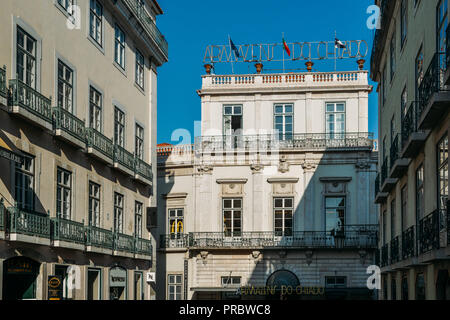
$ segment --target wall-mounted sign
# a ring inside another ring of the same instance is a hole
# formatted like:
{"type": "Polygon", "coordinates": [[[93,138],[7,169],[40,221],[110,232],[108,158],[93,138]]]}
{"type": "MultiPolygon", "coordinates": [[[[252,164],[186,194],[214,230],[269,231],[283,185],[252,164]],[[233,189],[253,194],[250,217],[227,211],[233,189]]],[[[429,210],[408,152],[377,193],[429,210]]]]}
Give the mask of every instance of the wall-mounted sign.
{"type": "Polygon", "coordinates": [[[62,278],[61,276],[51,275],[53,276],[48,276],[48,300],[62,300],[63,296],[63,283],[62,278]]]}
{"type": "Polygon", "coordinates": [[[9,274],[33,274],[37,272],[37,265],[31,259],[24,257],[16,257],[10,259],[5,262],[6,272],[9,274]]]}
{"type": "Polygon", "coordinates": [[[149,283],[155,283],[156,281],[156,277],[155,272],[147,272],[146,277],[146,281],[149,283]]]}
{"type": "Polygon", "coordinates": [[[114,267],[110,269],[110,287],[125,287],[126,285],[127,274],[126,270],[120,267],[114,267]]]}

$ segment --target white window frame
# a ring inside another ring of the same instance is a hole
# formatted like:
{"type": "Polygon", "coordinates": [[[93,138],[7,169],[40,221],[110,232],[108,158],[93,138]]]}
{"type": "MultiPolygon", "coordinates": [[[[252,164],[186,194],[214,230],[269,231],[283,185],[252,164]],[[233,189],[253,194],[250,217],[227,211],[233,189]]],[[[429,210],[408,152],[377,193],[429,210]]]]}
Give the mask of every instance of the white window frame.
{"type": "Polygon", "coordinates": [[[117,192],[114,192],[114,197],[113,201],[114,209],[114,232],[118,233],[123,234],[124,216],[124,204],[125,200],[124,195],[117,192]]]}
{"type": "Polygon", "coordinates": [[[89,188],[88,192],[89,200],[89,204],[88,208],[89,212],[89,225],[95,226],[96,227],[100,227],[101,203],[101,185],[98,184],[92,181],[89,181],[89,188]]]}
{"type": "Polygon", "coordinates": [[[103,11],[104,9],[102,4],[97,0],[90,0],[89,9],[89,27],[88,31],[90,39],[91,39],[101,48],[103,48],[103,11]],[[93,7],[94,4],[94,9],[93,7]]]}
{"type": "Polygon", "coordinates": [[[58,106],[71,113],[74,113],[74,107],[73,109],[74,101],[74,72],[72,68],[71,68],[65,63],[61,59],[57,59],[57,100],[58,106]],[[67,71],[70,75],[70,79],[67,79],[67,71]],[[60,76],[60,70],[62,69],[63,77],[60,76]],[[60,92],[60,83],[62,87],[62,95],[60,92]],[[62,100],[62,103],[59,101],[62,100]]]}
{"type": "Polygon", "coordinates": [[[289,237],[293,236],[294,230],[294,197],[274,197],[273,200],[273,210],[274,232],[276,237],[289,237]],[[281,211],[281,218],[282,222],[281,229],[281,234],[277,229],[276,223],[277,217],[277,211],[281,211]],[[286,232],[288,227],[286,225],[286,220],[291,220],[290,232],[286,232]],[[289,214],[289,210],[291,215],[290,219],[285,216],[289,214]],[[277,204],[281,199],[281,206],[277,206],[277,204]],[[290,201],[291,202],[290,206],[286,203],[290,201]]]}
{"type": "Polygon", "coordinates": [[[57,181],[56,204],[56,210],[57,216],[66,220],[71,220],[72,206],[72,172],[59,167],[57,167],[57,176],[56,183],[57,181]],[[67,177],[67,182],[65,181],[67,177]]]}
{"type": "Polygon", "coordinates": [[[89,93],[89,126],[99,132],[102,132],[102,119],[103,111],[102,113],[103,99],[103,94],[90,84],[89,93]]]}
{"type": "Polygon", "coordinates": [[[291,103],[278,103],[274,105],[273,109],[274,117],[273,115],[274,130],[278,130],[278,137],[280,141],[291,140],[293,139],[294,129],[294,105],[291,103]],[[277,128],[277,124],[281,124],[281,131],[277,128]],[[283,108],[281,112],[276,112],[279,107],[283,108]],[[287,130],[287,125],[291,125],[291,130],[287,130]],[[281,123],[277,123],[277,118],[281,119],[281,123]],[[291,122],[286,121],[291,117],[291,122]],[[290,112],[289,110],[290,107],[290,112]]]}
{"type": "Polygon", "coordinates": [[[242,221],[243,223],[243,198],[222,198],[222,217],[223,225],[222,229],[225,237],[241,237],[243,228],[242,221]],[[230,213],[230,219],[231,223],[230,227],[230,231],[227,230],[226,225],[225,214],[229,211],[230,213]],[[231,201],[231,207],[226,209],[225,205],[225,201],[231,201]],[[236,207],[235,203],[236,201],[240,201],[241,205],[236,207]],[[240,226],[236,228],[235,223],[237,221],[239,221],[240,226]],[[239,217],[237,220],[235,216],[239,211],[239,217]]]}
{"type": "Polygon", "coordinates": [[[30,211],[34,211],[35,201],[35,158],[27,155],[23,155],[23,164],[15,163],[15,200],[19,208],[30,211]],[[29,183],[27,183],[26,178],[30,178],[29,183]]]}
{"type": "Polygon", "coordinates": [[[345,137],[346,129],[346,102],[325,102],[325,122],[327,139],[342,139],[345,137]],[[340,132],[336,129],[337,125],[342,122],[337,120],[337,116],[343,116],[342,129],[340,132]],[[343,111],[338,110],[338,106],[343,106],[343,111]],[[329,118],[330,115],[333,115],[333,121],[331,122],[329,118]],[[329,111],[329,106],[333,106],[333,111],[329,111]],[[333,123],[333,129],[332,131],[329,125],[329,124],[333,123]]]}
{"type": "Polygon", "coordinates": [[[183,299],[182,288],[183,282],[183,278],[182,274],[168,274],[167,277],[167,299],[170,300],[181,300],[183,299]],[[173,288],[173,292],[171,292],[172,287],[173,288]]]}
{"type": "Polygon", "coordinates": [[[145,59],[144,57],[139,50],[136,49],[136,58],[135,77],[135,81],[139,88],[140,88],[144,91],[145,79],[145,59]]]}
{"type": "Polygon", "coordinates": [[[114,62],[124,70],[126,69],[125,65],[126,57],[126,38],[125,33],[122,28],[121,28],[116,24],[115,23],[114,32],[114,62]]]}

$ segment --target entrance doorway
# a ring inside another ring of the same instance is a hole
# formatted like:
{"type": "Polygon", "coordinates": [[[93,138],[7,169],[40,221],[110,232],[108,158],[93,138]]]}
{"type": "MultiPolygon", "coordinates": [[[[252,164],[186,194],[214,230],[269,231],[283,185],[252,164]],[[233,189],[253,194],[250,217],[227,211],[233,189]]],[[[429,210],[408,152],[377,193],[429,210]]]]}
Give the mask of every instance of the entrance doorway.
{"type": "Polygon", "coordinates": [[[17,300],[36,299],[36,284],[39,271],[40,263],[37,262],[29,258],[20,256],[22,257],[14,257],[4,261],[3,276],[3,300],[17,300]]]}

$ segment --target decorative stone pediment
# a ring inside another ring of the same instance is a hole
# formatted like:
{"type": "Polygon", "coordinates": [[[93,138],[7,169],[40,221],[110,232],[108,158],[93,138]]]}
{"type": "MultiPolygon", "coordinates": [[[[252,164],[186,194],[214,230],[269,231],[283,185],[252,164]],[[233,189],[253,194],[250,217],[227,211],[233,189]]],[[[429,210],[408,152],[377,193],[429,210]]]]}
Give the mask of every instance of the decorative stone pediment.
{"type": "Polygon", "coordinates": [[[247,179],[217,179],[216,182],[221,185],[221,190],[223,195],[242,195],[244,192],[244,185],[247,181],[247,179]]]}
{"type": "Polygon", "coordinates": [[[300,180],[297,178],[270,178],[266,180],[268,181],[268,183],[272,184],[272,191],[274,195],[291,195],[295,193],[295,184],[300,180]]]}
{"type": "Polygon", "coordinates": [[[353,179],[350,177],[323,177],[319,179],[323,184],[324,182],[324,193],[329,194],[342,194],[346,193],[347,189],[347,183],[351,181],[353,179]]]}

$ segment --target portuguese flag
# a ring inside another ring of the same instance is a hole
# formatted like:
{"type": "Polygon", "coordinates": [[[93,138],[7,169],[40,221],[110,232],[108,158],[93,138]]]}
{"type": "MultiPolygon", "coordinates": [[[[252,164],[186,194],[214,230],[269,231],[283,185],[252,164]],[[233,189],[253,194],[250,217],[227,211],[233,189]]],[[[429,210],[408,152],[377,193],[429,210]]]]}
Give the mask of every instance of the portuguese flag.
{"type": "Polygon", "coordinates": [[[288,55],[289,57],[291,53],[289,48],[283,36],[283,44],[284,48],[288,55]]]}

